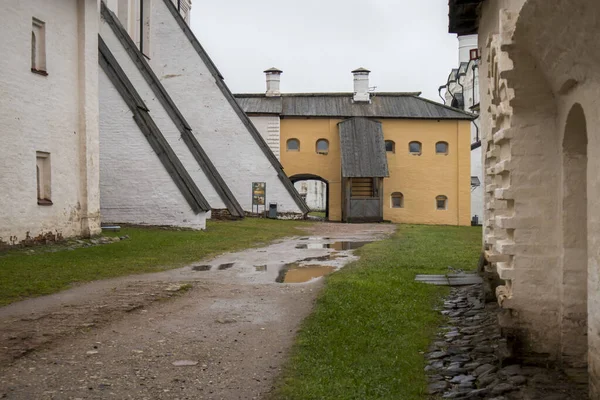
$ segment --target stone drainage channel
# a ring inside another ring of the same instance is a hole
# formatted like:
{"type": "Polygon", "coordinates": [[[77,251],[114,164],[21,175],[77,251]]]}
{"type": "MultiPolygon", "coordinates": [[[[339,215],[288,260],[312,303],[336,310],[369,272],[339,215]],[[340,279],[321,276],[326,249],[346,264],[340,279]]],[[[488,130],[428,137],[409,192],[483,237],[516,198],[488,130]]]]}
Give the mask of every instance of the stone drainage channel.
{"type": "Polygon", "coordinates": [[[505,339],[501,338],[497,317],[499,309],[496,303],[484,305],[482,284],[450,289],[451,293],[444,303],[441,313],[448,318],[447,324],[441,328],[437,338],[430,347],[430,351],[425,355],[428,364],[424,369],[429,375],[429,392],[433,398],[464,399],[524,400],[582,400],[587,398],[585,387],[578,386],[564,375],[555,370],[506,362],[509,354],[505,339]]]}
{"type": "Polygon", "coordinates": [[[189,267],[183,274],[203,272],[202,279],[214,279],[225,278],[221,275],[211,275],[215,272],[230,271],[238,278],[255,282],[298,283],[310,282],[336,271],[348,263],[357,259],[351,252],[373,241],[363,237],[341,240],[328,237],[303,237],[295,241],[288,241],[273,245],[263,249],[255,249],[251,255],[244,251],[244,257],[240,258],[238,253],[228,254],[214,259],[209,263],[196,264],[189,267]],[[281,246],[288,247],[287,255],[283,256],[281,246]]]}

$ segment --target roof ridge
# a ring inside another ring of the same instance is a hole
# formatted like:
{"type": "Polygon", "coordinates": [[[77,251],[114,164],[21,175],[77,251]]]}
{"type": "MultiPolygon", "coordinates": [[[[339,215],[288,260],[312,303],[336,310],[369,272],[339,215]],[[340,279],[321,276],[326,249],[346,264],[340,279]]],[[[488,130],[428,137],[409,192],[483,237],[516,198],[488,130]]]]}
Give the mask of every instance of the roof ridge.
{"type": "MultiPolygon", "coordinates": [[[[332,97],[339,96],[352,96],[354,92],[299,92],[295,93],[291,92],[289,93],[283,93],[279,96],[268,97],[275,99],[283,97],[307,97],[328,96],[332,97]]],[[[418,91],[416,92],[369,92],[375,96],[420,96],[423,92],[418,91]]],[[[265,93],[235,93],[233,97],[267,97],[265,93]]]]}
{"type": "Polygon", "coordinates": [[[203,171],[219,196],[223,201],[231,215],[235,217],[244,217],[244,211],[239,203],[194,135],[191,128],[182,114],[168,93],[131,38],[114,13],[106,6],[104,2],[101,2],[101,13],[127,52],[138,69],[146,80],[161,104],[173,122],[177,127],[182,137],[188,148],[203,171]]]}
{"type": "Polygon", "coordinates": [[[293,185],[285,173],[281,164],[275,156],[262,136],[254,126],[245,112],[244,112],[232,93],[225,83],[223,77],[188,25],[180,14],[171,0],[162,0],[167,7],[190,42],[215,79],[217,85],[230,104],[234,111],[265,155],[277,173],[279,178],[299,208],[304,213],[308,213],[310,210],[293,185]]]}
{"type": "Polygon", "coordinates": [[[475,114],[467,112],[461,109],[455,108],[426,98],[414,96],[412,96],[422,101],[428,102],[429,103],[449,110],[463,114],[467,116],[472,117],[472,119],[476,119],[478,116],[475,114]]]}

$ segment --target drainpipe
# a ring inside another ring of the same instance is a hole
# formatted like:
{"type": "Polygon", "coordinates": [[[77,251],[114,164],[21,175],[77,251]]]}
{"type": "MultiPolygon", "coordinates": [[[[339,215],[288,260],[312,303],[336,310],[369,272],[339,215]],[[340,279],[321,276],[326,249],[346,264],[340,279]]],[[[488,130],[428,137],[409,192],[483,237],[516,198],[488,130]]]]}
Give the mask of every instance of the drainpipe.
{"type": "Polygon", "coordinates": [[[439,96],[442,100],[444,105],[446,104],[446,102],[445,98],[441,96],[441,90],[447,87],[445,86],[447,85],[443,85],[438,88],[438,94],[439,96]]]}
{"type": "Polygon", "coordinates": [[[144,4],[143,0],[141,1],[140,2],[140,52],[144,53],[143,52],[143,45],[144,25],[144,4]]]}
{"type": "Polygon", "coordinates": [[[180,12],[181,8],[181,0],[178,0],[177,5],[178,12],[180,12]]]}
{"type": "Polygon", "coordinates": [[[465,106],[464,102],[465,96],[464,91],[464,87],[460,82],[460,78],[466,76],[466,74],[464,73],[459,73],[457,76],[457,81],[456,79],[457,84],[461,87],[461,91],[463,95],[463,111],[465,106]]]}

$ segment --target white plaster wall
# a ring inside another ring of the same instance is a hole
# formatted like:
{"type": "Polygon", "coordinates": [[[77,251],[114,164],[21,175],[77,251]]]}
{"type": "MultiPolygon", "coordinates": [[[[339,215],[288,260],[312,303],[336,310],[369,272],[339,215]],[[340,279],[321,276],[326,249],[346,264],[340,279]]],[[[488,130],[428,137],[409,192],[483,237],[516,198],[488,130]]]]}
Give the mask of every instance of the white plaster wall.
{"type": "Polygon", "coordinates": [[[97,88],[94,81],[97,69],[97,52],[79,52],[79,39],[84,40],[91,46],[96,46],[97,22],[89,13],[97,13],[97,3],[93,0],[22,0],[3,2],[0,8],[0,32],[2,39],[2,54],[0,61],[0,133],[2,144],[0,148],[0,241],[16,243],[26,238],[27,233],[33,237],[50,232],[59,233],[66,237],[88,233],[95,234],[99,231],[98,186],[94,178],[97,174],[97,112],[97,88]],[[32,16],[46,22],[46,62],[48,77],[31,73],[31,38],[32,16]],[[52,206],[38,206],[36,193],[36,151],[51,152],[52,206]],[[82,217],[86,224],[82,228],[82,217]]]}
{"type": "Polygon", "coordinates": [[[292,196],[284,186],[274,168],[221,91],[207,68],[162,0],[153,0],[152,33],[154,44],[150,64],[190,124],[197,138],[210,157],[244,210],[251,211],[251,182],[260,181],[267,183],[267,203],[276,202],[280,212],[301,212],[292,196]]]}
{"type": "Polygon", "coordinates": [[[100,149],[100,169],[101,207],[103,221],[144,225],[162,225],[186,227],[197,229],[205,229],[207,213],[202,212],[197,214],[193,211],[133,119],[131,112],[106,74],[102,70],[99,75],[100,91],[100,130],[101,134],[100,149]]]}
{"type": "MultiPolygon", "coordinates": [[[[217,209],[227,208],[224,203],[194,157],[186,143],[181,139],[181,134],[145,79],[108,24],[103,21],[101,25],[101,36],[134,86],[148,108],[153,119],[165,138],[212,208],[217,209]]],[[[141,136],[136,140],[146,141],[145,137],[141,136]]],[[[104,179],[112,179],[109,175],[104,179]]],[[[128,106],[124,105],[126,110],[128,106]]],[[[152,157],[156,157],[153,153],[152,157]]]]}
{"type": "Polygon", "coordinates": [[[478,188],[472,188],[471,195],[471,217],[477,215],[480,225],[483,221],[484,217],[484,183],[482,161],[482,147],[478,147],[477,149],[471,150],[471,176],[477,176],[481,184],[478,188]]]}
{"type": "Polygon", "coordinates": [[[280,160],[280,119],[278,115],[272,115],[270,116],[251,116],[249,117],[251,121],[263,137],[278,160],[280,160]]]}
{"type": "Polygon", "coordinates": [[[301,195],[305,195],[305,201],[307,205],[311,211],[322,211],[326,210],[326,185],[324,182],[313,180],[309,180],[305,181],[299,181],[294,183],[295,188],[301,195]]]}

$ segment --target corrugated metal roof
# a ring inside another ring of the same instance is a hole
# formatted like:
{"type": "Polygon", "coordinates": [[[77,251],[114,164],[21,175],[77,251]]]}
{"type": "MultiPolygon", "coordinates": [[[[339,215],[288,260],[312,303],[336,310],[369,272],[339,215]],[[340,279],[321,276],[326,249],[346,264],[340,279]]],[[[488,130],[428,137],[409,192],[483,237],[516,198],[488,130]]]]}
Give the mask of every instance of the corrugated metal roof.
{"type": "Polygon", "coordinates": [[[352,118],[338,123],[339,128],[342,168],[342,177],[389,177],[384,137],[381,125],[381,123],[364,118],[352,118]]]}
{"type": "Polygon", "coordinates": [[[244,111],[250,114],[277,114],[288,117],[297,116],[328,117],[359,117],[382,118],[431,119],[449,119],[468,120],[475,119],[474,115],[420,97],[414,93],[372,93],[370,103],[363,102],[357,103],[353,102],[351,93],[300,93],[296,94],[283,94],[279,97],[268,97],[263,94],[240,94],[234,95],[244,111]]]}

